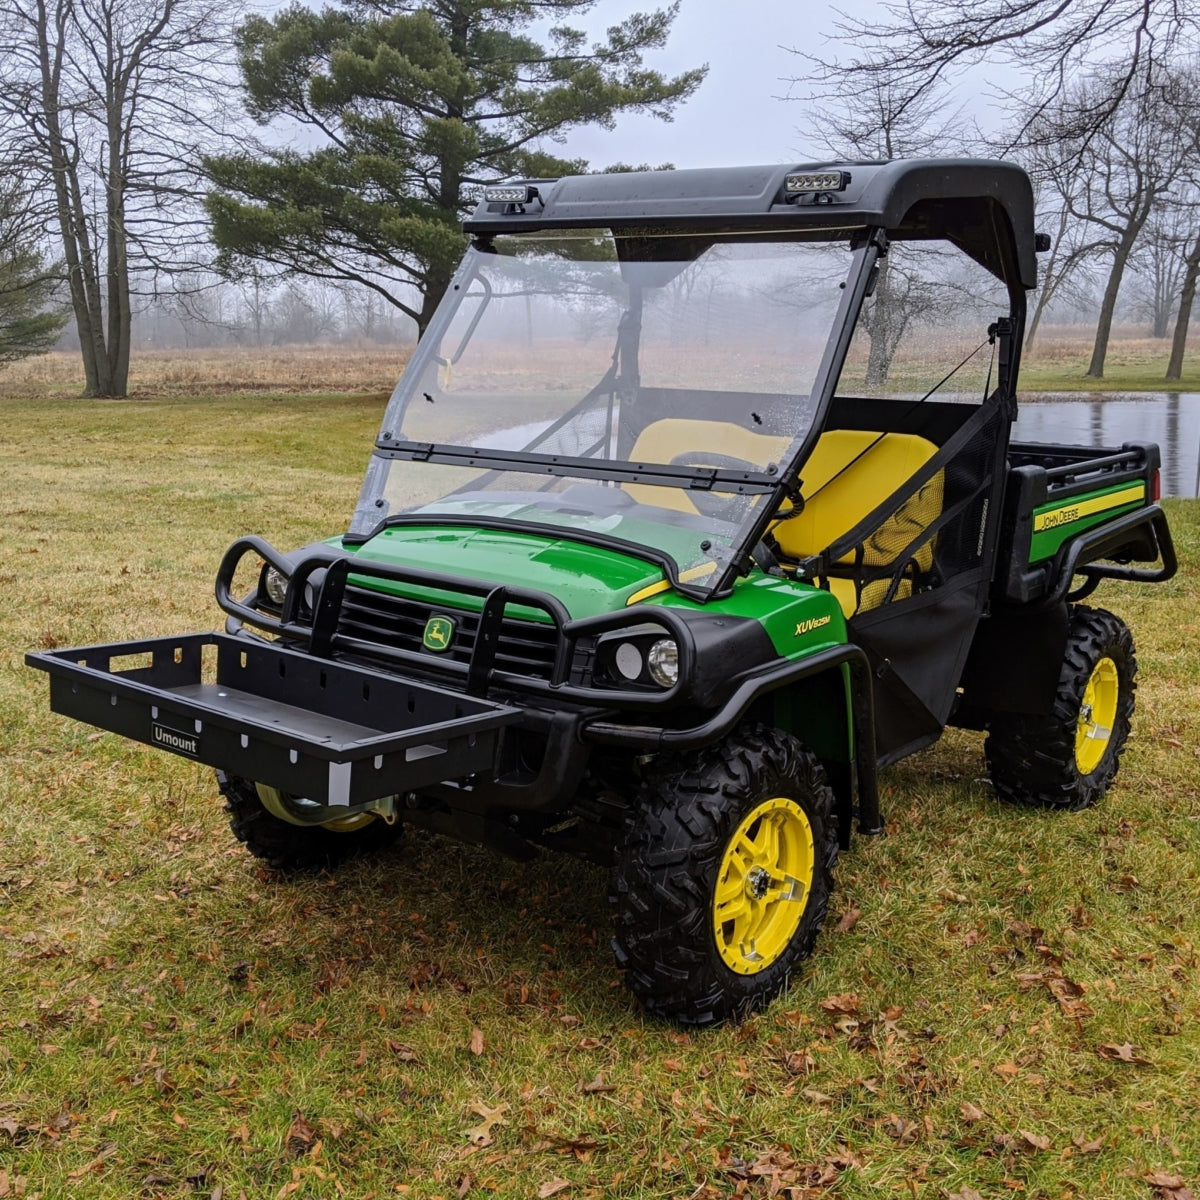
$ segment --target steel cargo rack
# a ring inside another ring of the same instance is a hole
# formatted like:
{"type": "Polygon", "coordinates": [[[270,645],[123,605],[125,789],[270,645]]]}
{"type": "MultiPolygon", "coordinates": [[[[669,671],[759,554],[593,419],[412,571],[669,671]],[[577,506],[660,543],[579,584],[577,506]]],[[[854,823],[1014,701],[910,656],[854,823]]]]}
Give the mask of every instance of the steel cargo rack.
{"type": "Polygon", "coordinates": [[[26,664],[49,673],[51,710],[194,760],[305,795],[324,806],[352,806],[493,768],[502,729],[519,718],[519,711],[499,703],[325,659],[254,638],[213,632],[28,654],[26,664]]]}

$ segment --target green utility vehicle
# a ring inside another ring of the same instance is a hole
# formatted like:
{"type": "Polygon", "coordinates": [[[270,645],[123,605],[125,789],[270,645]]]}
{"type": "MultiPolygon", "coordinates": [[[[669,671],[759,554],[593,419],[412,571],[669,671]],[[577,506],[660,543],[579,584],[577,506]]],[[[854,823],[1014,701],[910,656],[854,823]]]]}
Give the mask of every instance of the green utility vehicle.
{"type": "Polygon", "coordinates": [[[739,1017],[776,995],[815,943],[850,829],[879,833],[876,770],[935,741],[947,724],[985,730],[988,771],[1001,798],[1068,810],[1097,802],[1116,772],[1134,709],[1135,646],[1119,617],[1078,603],[1104,579],[1162,581],[1177,565],[1158,495],[1158,447],[1033,445],[1010,441],[1025,308],[1039,244],[1028,177],[1003,162],[956,160],[831,164],[619,174],[526,181],[487,189],[464,227],[471,243],[388,406],[348,532],[289,554],[251,536],[233,543],[216,574],[225,631],[31,654],[28,663],[49,673],[53,710],[215,767],[235,833],[255,855],[281,867],[322,864],[392,841],[403,823],[524,856],[545,845],[610,865],[617,962],[647,1010],[692,1025],[739,1017]]]}

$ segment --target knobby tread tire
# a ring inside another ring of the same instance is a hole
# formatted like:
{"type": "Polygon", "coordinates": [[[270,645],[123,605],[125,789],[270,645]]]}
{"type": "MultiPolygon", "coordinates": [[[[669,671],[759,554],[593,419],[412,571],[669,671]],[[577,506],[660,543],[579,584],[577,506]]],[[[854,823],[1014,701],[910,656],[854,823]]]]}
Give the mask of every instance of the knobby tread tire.
{"type": "Polygon", "coordinates": [[[1045,716],[1019,715],[995,720],[985,743],[985,757],[997,797],[1019,805],[1062,810],[1080,810],[1093,806],[1103,797],[1117,771],[1129,735],[1135,702],[1137,664],[1132,634],[1121,619],[1106,610],[1077,605],[1071,611],[1067,645],[1052,711],[1045,716]],[[1102,758],[1094,769],[1085,775],[1078,769],[1075,752],[1077,724],[1087,684],[1097,663],[1106,656],[1115,663],[1118,679],[1117,711],[1110,740],[1102,758]]]}
{"type": "Polygon", "coordinates": [[[628,985],[649,1013],[686,1025],[701,1026],[745,1017],[782,991],[794,969],[810,953],[826,916],[838,851],[834,796],[819,761],[789,734],[763,726],[743,727],[722,742],[691,757],[663,760],[645,782],[617,851],[609,896],[616,909],[613,948],[628,985]],[[813,884],[800,925],[784,953],[768,967],[754,975],[739,975],[726,965],[717,949],[712,918],[712,896],[727,841],[754,804],[777,796],[790,797],[802,806],[812,827],[815,856],[813,884]]]}
{"type": "Polygon", "coordinates": [[[293,825],[275,816],[263,807],[254,782],[241,777],[218,775],[218,783],[233,834],[253,856],[282,871],[310,871],[333,866],[352,858],[384,848],[392,844],[401,836],[402,828],[399,824],[390,825],[377,818],[356,831],[339,832],[316,826],[293,825]]]}

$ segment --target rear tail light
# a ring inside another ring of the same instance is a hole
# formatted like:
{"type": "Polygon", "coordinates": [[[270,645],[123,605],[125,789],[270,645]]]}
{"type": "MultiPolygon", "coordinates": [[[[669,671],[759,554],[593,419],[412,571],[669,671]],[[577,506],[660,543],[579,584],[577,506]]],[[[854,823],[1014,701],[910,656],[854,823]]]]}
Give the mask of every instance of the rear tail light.
{"type": "Polygon", "coordinates": [[[1151,501],[1157,503],[1161,498],[1161,473],[1158,469],[1153,474],[1151,485],[1151,501]]]}

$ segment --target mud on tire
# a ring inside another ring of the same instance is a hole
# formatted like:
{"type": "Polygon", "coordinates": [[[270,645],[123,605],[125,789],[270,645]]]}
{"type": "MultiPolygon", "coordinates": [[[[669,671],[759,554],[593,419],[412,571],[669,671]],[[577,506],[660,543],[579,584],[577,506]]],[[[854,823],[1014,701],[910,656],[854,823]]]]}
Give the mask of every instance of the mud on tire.
{"type": "Polygon", "coordinates": [[[1123,621],[1109,611],[1078,605],[1072,609],[1066,651],[1051,712],[1043,716],[1023,715],[996,719],[985,743],[985,755],[996,794],[1005,801],[1044,808],[1077,810],[1092,806],[1102,798],[1116,773],[1128,738],[1134,709],[1137,666],[1132,636],[1123,621]]]}
{"type": "Polygon", "coordinates": [[[838,851],[834,798],[820,763],[790,735],[764,726],[742,727],[723,742],[689,758],[666,760],[652,772],[630,817],[614,863],[610,898],[616,908],[614,950],[628,985],[649,1013],[691,1026],[744,1017],[779,994],[799,962],[809,955],[825,918],[838,851]],[[730,967],[738,952],[729,945],[733,923],[723,924],[715,907],[718,884],[724,893],[756,871],[734,877],[729,863],[735,834],[739,844],[766,839],[756,821],[777,815],[805,831],[810,878],[802,898],[780,892],[779,899],[758,904],[804,904],[798,916],[786,908],[776,911],[785,924],[775,929],[775,947],[760,963],[741,961],[730,967]]]}
{"type": "Polygon", "coordinates": [[[400,824],[389,825],[380,819],[375,819],[358,829],[338,832],[318,825],[304,826],[289,823],[267,811],[260,799],[254,782],[238,776],[227,776],[219,772],[217,778],[233,834],[253,856],[280,870],[314,870],[335,865],[354,857],[381,849],[394,843],[403,834],[400,824]]]}

